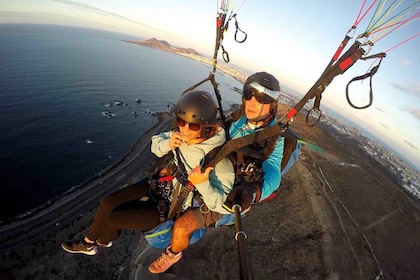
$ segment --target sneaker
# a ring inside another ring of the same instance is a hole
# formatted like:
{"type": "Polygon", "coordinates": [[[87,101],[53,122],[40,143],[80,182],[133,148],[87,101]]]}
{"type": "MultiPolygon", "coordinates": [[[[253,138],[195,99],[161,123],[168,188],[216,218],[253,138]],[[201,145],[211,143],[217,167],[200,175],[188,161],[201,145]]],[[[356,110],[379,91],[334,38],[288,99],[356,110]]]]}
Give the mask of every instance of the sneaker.
{"type": "Polygon", "coordinates": [[[175,254],[169,251],[168,247],[162,254],[162,256],[157,259],[152,263],[151,263],[149,267],[149,271],[152,273],[162,273],[166,271],[168,269],[174,264],[178,262],[182,257],[182,251],[177,254],[175,254]]]}
{"type": "Polygon", "coordinates": [[[97,245],[102,248],[108,248],[112,246],[114,244],[112,243],[114,242],[110,241],[106,243],[101,243],[97,241],[96,240],[96,245],[97,245]]]}
{"type": "Polygon", "coordinates": [[[62,248],[66,251],[70,253],[80,253],[88,255],[95,255],[97,252],[97,246],[95,243],[91,244],[84,241],[85,240],[79,240],[81,241],[73,242],[65,242],[61,244],[62,248]]]}

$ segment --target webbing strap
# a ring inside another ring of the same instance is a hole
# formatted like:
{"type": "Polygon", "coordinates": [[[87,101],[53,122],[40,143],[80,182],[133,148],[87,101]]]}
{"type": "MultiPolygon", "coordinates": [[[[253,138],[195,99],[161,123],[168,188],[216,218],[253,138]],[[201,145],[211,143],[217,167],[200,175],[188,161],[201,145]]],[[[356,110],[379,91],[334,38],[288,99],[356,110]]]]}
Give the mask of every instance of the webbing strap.
{"type": "Polygon", "coordinates": [[[180,210],[183,203],[183,202],[190,192],[194,189],[194,185],[190,182],[188,180],[186,177],[187,172],[185,166],[182,161],[180,154],[179,148],[175,148],[175,152],[177,159],[178,165],[177,163],[178,168],[177,172],[175,174],[176,180],[180,183],[181,187],[181,193],[178,197],[179,191],[179,187],[177,190],[174,195],[174,198],[171,204],[168,215],[168,219],[172,219],[179,211],[180,210]],[[177,200],[176,196],[178,196],[177,200]]]}
{"type": "Polygon", "coordinates": [[[177,206],[177,202],[180,200],[178,198],[178,201],[175,197],[179,192],[181,187],[181,184],[178,182],[176,182],[175,190],[174,195],[174,197],[172,201],[171,202],[171,203],[167,219],[168,220],[172,219],[176,214],[178,212],[176,211],[175,210],[177,206]]]}
{"type": "MultiPolygon", "coordinates": [[[[309,100],[318,97],[315,102],[315,106],[318,107],[313,109],[319,109],[319,105],[321,98],[321,96],[327,87],[337,75],[342,74],[352,66],[357,60],[361,59],[365,52],[361,46],[361,42],[355,41],[351,47],[339,58],[338,57],[341,52],[348,41],[350,37],[346,36],[333,58],[327,66],[321,76],[317,81],[310,89],[302,99],[295,105],[289,113],[282,117],[281,122],[287,117],[288,118],[287,122],[289,123],[294,116],[298,113],[309,100]]],[[[311,126],[313,126],[317,123],[319,119],[311,126]]]]}
{"type": "Polygon", "coordinates": [[[372,105],[373,99],[372,79],[372,78],[377,72],[381,63],[382,59],[381,57],[379,64],[374,67],[371,70],[371,71],[363,75],[354,78],[350,80],[346,87],[346,98],[350,106],[351,106],[356,109],[364,109],[372,105]],[[354,105],[350,99],[349,87],[352,82],[365,79],[370,77],[369,82],[370,89],[369,92],[369,101],[367,105],[362,106],[358,106],[354,105]]]}
{"type": "Polygon", "coordinates": [[[242,147],[236,150],[238,154],[246,155],[256,159],[260,159],[262,160],[266,158],[265,154],[259,152],[250,148],[251,147],[246,146],[244,147],[242,147]]]}
{"type": "Polygon", "coordinates": [[[217,147],[218,151],[215,155],[211,154],[207,154],[202,168],[213,167],[221,160],[226,157],[232,152],[241,148],[249,145],[255,142],[261,141],[276,135],[279,135],[285,131],[282,129],[280,123],[275,125],[266,127],[263,129],[245,136],[234,139],[227,141],[223,146],[217,147]]]}

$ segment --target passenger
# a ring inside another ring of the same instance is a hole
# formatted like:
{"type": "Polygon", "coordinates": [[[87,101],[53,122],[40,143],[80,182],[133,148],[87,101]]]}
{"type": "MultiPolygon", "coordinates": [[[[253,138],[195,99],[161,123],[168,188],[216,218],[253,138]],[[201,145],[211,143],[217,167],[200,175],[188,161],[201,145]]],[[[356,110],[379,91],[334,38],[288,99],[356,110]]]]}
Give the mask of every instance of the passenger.
{"type": "MultiPolygon", "coordinates": [[[[202,91],[193,91],[182,95],[175,107],[174,130],[153,136],[151,150],[158,157],[163,157],[169,155],[174,155],[171,161],[179,172],[170,182],[174,188],[153,188],[147,178],[135,184],[126,187],[102,199],[92,224],[84,238],[75,242],[65,242],[61,244],[63,249],[71,253],[82,253],[88,255],[95,255],[99,247],[112,247],[112,241],[118,238],[121,229],[136,229],[144,232],[150,230],[159,225],[168,213],[169,205],[174,194],[175,185],[188,180],[195,185],[205,204],[201,205],[201,209],[207,208],[214,211],[226,212],[222,205],[233,186],[234,178],[233,165],[228,159],[221,160],[214,168],[208,168],[202,172],[199,167],[206,154],[214,148],[222,145],[226,138],[225,131],[219,124],[217,118],[217,106],[209,93],[202,91]],[[158,207],[163,199],[164,207],[158,207]]],[[[216,212],[208,211],[187,211],[180,217],[193,215],[201,221],[210,221],[221,215],[216,212]]],[[[190,193],[182,208],[189,208],[191,204],[193,193],[190,193]]]]}
{"type": "MultiPolygon", "coordinates": [[[[264,139],[263,143],[255,143],[247,147],[257,152],[263,152],[268,148],[266,159],[257,159],[239,152],[235,152],[236,158],[236,175],[235,187],[230,193],[223,205],[227,212],[217,209],[218,213],[214,213],[205,217],[196,209],[187,212],[176,220],[173,228],[171,244],[162,255],[149,266],[149,271],[153,273],[162,273],[182,258],[182,251],[188,247],[191,234],[197,229],[211,226],[234,223],[234,217],[232,208],[233,204],[239,204],[244,211],[249,209],[252,204],[268,197],[279,187],[281,179],[280,163],[282,159],[284,142],[282,136],[276,136],[268,139],[264,139]]],[[[277,111],[277,103],[280,96],[280,86],[278,80],[270,74],[263,72],[252,74],[246,81],[243,88],[242,103],[245,115],[232,123],[229,128],[229,134],[232,139],[239,138],[263,129],[268,126],[277,125],[276,115],[277,111]]],[[[200,181],[194,177],[202,177],[199,166],[190,172],[188,179],[200,181]]]]}

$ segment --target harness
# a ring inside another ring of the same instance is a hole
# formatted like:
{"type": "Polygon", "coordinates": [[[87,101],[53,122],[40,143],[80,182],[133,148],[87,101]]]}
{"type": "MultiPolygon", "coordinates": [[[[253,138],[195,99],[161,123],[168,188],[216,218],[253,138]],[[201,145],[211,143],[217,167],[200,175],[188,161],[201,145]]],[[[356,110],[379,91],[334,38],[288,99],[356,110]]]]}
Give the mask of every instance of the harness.
{"type": "Polygon", "coordinates": [[[247,182],[261,184],[263,183],[263,178],[264,174],[262,168],[262,164],[265,159],[267,159],[274,149],[278,138],[278,134],[255,142],[238,149],[238,150],[231,152],[235,157],[236,161],[234,162],[235,168],[236,181],[235,184],[243,184],[247,182]]]}
{"type": "Polygon", "coordinates": [[[179,201],[177,193],[181,192],[181,196],[185,196],[184,199],[194,187],[191,182],[188,181],[186,169],[182,161],[178,147],[175,152],[177,164],[174,164],[174,153],[168,153],[161,161],[161,163],[157,171],[149,181],[151,187],[150,192],[151,197],[158,203],[158,210],[161,223],[174,216],[175,213],[180,213],[183,200],[179,201]],[[173,179],[177,179],[177,183],[173,186],[173,179]],[[179,207],[174,205],[179,202],[180,203],[179,207]],[[172,210],[176,208],[176,212],[172,210]]]}
{"type": "MultiPolygon", "coordinates": [[[[271,153],[275,146],[277,137],[285,132],[280,123],[275,125],[264,127],[263,129],[239,138],[230,140],[223,145],[215,148],[208,153],[204,158],[203,168],[213,167],[221,160],[235,153],[240,158],[235,165],[237,173],[242,173],[239,180],[250,180],[257,182],[262,179],[262,173],[261,164],[271,153]]],[[[168,168],[167,173],[163,174],[160,167],[156,173],[149,181],[151,188],[151,196],[158,204],[158,208],[161,222],[174,218],[180,215],[182,211],[182,205],[189,193],[195,190],[194,185],[188,181],[185,167],[181,160],[179,150],[175,148],[175,154],[177,158],[177,165],[173,164],[168,168]],[[178,182],[174,187],[172,184],[172,180],[176,178],[178,182]]],[[[193,197],[201,207],[204,203],[198,192],[193,197]]],[[[162,161],[174,162],[173,153],[169,153],[162,161]]]]}
{"type": "Polygon", "coordinates": [[[257,137],[253,143],[245,144],[245,146],[238,149],[231,154],[235,155],[234,159],[236,180],[235,184],[242,184],[247,182],[261,184],[263,183],[264,174],[262,170],[262,162],[268,158],[275,149],[279,134],[283,137],[284,141],[283,156],[280,165],[280,169],[283,173],[288,165],[289,161],[295,162],[292,159],[292,154],[295,153],[299,141],[304,144],[308,144],[306,142],[301,140],[299,136],[294,133],[291,129],[287,129],[280,123],[273,125],[278,128],[271,127],[267,127],[263,129],[264,132],[263,137],[257,137]]]}

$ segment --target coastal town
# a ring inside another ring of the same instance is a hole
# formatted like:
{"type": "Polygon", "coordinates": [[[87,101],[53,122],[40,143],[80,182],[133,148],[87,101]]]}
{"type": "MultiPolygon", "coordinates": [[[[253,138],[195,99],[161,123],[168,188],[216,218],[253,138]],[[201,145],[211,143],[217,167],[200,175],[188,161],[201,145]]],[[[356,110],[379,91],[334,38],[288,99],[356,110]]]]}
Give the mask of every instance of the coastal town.
{"type": "MultiPolygon", "coordinates": [[[[322,111],[322,116],[319,122],[334,129],[339,134],[351,137],[357,141],[364,151],[377,161],[381,165],[392,173],[399,186],[408,194],[414,198],[418,202],[420,202],[420,173],[411,167],[407,162],[403,160],[374,140],[363,136],[359,130],[353,127],[345,125],[342,120],[331,117],[326,111],[322,111]]],[[[284,93],[282,99],[278,102],[292,106],[298,101],[296,97],[289,94],[284,93]]],[[[303,107],[309,111],[309,107],[303,107]]]]}
{"type": "Polygon", "coordinates": [[[415,198],[420,202],[420,176],[419,172],[410,167],[406,162],[385,148],[376,141],[362,136],[358,130],[351,127],[347,127],[339,120],[333,118],[325,114],[321,121],[335,128],[338,133],[349,135],[357,138],[361,146],[366,152],[385,168],[392,172],[395,176],[400,187],[404,189],[407,193],[415,198]]]}

